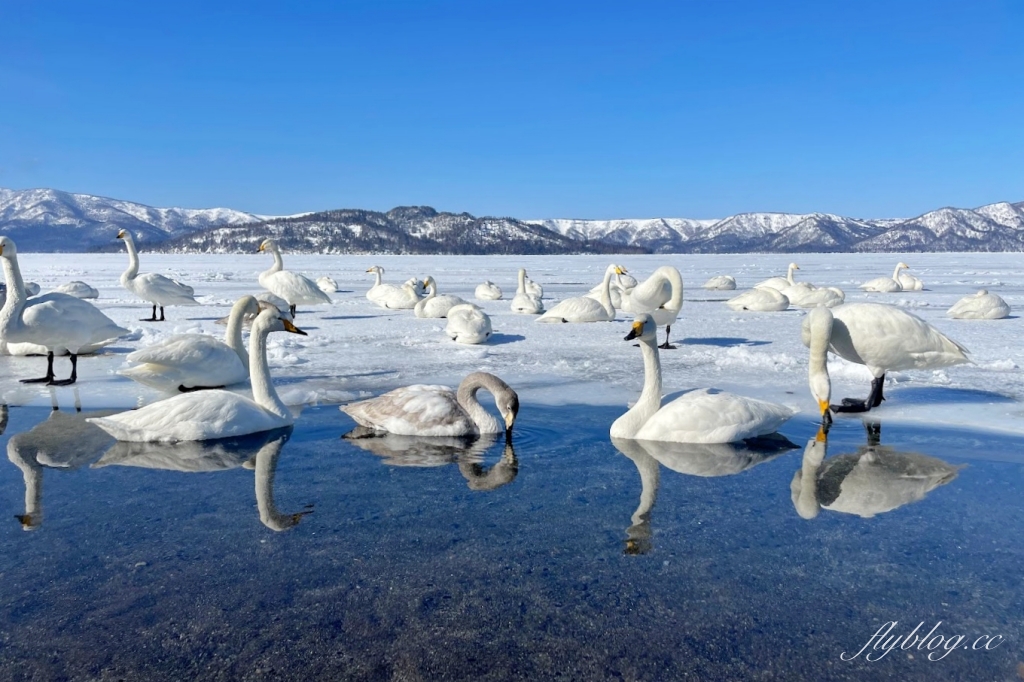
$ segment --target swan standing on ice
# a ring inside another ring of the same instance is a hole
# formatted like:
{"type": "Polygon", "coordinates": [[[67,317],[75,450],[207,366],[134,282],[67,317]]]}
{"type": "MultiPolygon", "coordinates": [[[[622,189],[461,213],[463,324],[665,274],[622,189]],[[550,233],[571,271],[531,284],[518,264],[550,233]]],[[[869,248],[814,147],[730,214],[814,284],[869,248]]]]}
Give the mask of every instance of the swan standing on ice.
{"type": "Polygon", "coordinates": [[[758,287],[742,293],[724,303],[733,310],[740,311],[775,312],[787,310],[790,303],[788,298],[777,289],[769,287],[758,287]]]}
{"type": "Polygon", "coordinates": [[[728,443],[773,433],[795,413],[785,406],[732,394],[701,389],[688,392],[666,405],[662,406],[662,373],[656,338],[656,325],[650,314],[637,315],[626,341],[639,340],[644,363],[644,384],[642,393],[637,403],[611,425],[610,434],[612,438],[693,443],[728,443]]]}
{"type": "Polygon", "coordinates": [[[626,270],[620,266],[613,264],[607,267],[603,281],[600,300],[596,300],[588,296],[574,297],[562,300],[551,309],[535,321],[543,323],[583,323],[605,321],[612,321],[615,317],[615,310],[610,299],[610,283],[613,276],[625,274],[626,270]]]}
{"type": "Polygon", "coordinates": [[[627,312],[651,314],[658,326],[666,326],[666,341],[658,348],[665,349],[676,349],[669,342],[671,327],[678,317],[683,301],[683,279],[677,268],[671,266],[661,266],[648,279],[621,293],[622,309],[627,312]]]}
{"type": "Polygon", "coordinates": [[[151,319],[144,317],[142,321],[165,321],[164,306],[173,305],[200,305],[194,298],[194,288],[157,273],[138,274],[140,263],[133,237],[129,231],[120,229],[116,238],[124,241],[129,257],[129,268],[121,275],[120,282],[123,287],[140,298],[153,304],[151,319]],[[160,317],[155,316],[159,305],[160,317]]]}
{"type": "Polygon", "coordinates": [[[154,403],[137,410],[89,420],[121,441],[150,442],[202,441],[253,434],[294,424],[294,416],[279,397],[272,384],[266,355],[268,334],[274,331],[285,331],[305,335],[290,322],[281,318],[275,310],[264,310],[254,321],[250,338],[249,367],[253,400],[224,389],[185,393],[154,403]]]}
{"type": "Polygon", "coordinates": [[[861,284],[859,288],[869,292],[892,293],[899,292],[904,290],[899,278],[901,269],[910,267],[901,262],[896,265],[892,277],[880,277],[861,284]]]}
{"type": "Polygon", "coordinates": [[[799,266],[794,263],[790,263],[788,267],[787,276],[785,277],[776,276],[760,282],[754,285],[755,288],[769,288],[781,291],[790,286],[796,284],[794,277],[794,271],[799,270],[799,266]]]}
{"type": "Polygon", "coordinates": [[[544,308],[541,297],[528,292],[526,287],[527,275],[525,269],[520,268],[518,274],[518,286],[516,295],[512,299],[510,307],[513,313],[524,314],[540,314],[544,312],[544,308]]]}
{"type": "Polygon", "coordinates": [[[266,239],[261,243],[258,252],[271,252],[275,263],[267,270],[261,273],[258,278],[259,284],[272,293],[284,299],[288,302],[290,314],[294,317],[297,304],[315,305],[332,303],[330,297],[318,287],[315,282],[297,273],[284,269],[283,262],[279,247],[274,239],[266,239]]]}
{"type": "Polygon", "coordinates": [[[445,318],[452,307],[459,305],[472,305],[460,297],[452,295],[438,295],[436,282],[431,275],[425,278],[424,283],[429,293],[426,297],[418,301],[414,307],[414,315],[418,318],[445,318]]]}
{"type": "Polygon", "coordinates": [[[702,288],[710,290],[736,290],[736,282],[734,277],[727,275],[713,276],[702,285],[702,288]]]}
{"type": "Polygon", "coordinates": [[[983,289],[975,294],[962,298],[947,311],[947,315],[956,319],[975,319],[990,320],[1006,318],[1010,313],[1010,307],[1002,298],[995,294],[990,293],[983,289]]]}
{"type": "Polygon", "coordinates": [[[809,380],[811,392],[818,404],[824,424],[830,423],[831,384],[827,368],[827,350],[851,362],[865,365],[874,377],[868,400],[844,398],[841,405],[831,405],[833,412],[864,412],[879,406],[883,400],[884,377],[888,370],[935,369],[969,362],[964,348],[921,319],[894,306],[872,303],[850,303],[831,308],[820,307],[812,309],[803,321],[801,333],[803,344],[809,348],[809,380]]]}
{"type": "Polygon", "coordinates": [[[205,334],[179,334],[129,354],[126,361],[137,364],[117,372],[138,382],[158,389],[184,392],[214,388],[222,388],[246,381],[249,377],[247,352],[242,341],[242,330],[246,316],[257,316],[260,311],[259,303],[254,296],[244,296],[235,303],[228,318],[224,341],[205,334]]]}
{"type": "Polygon", "coordinates": [[[340,410],[351,417],[361,426],[377,431],[410,436],[475,436],[505,432],[510,434],[519,409],[518,394],[496,375],[483,372],[475,372],[466,376],[455,392],[450,387],[434,385],[413,385],[399,388],[374,398],[341,406],[340,410]],[[486,411],[478,401],[476,395],[481,388],[490,392],[504,421],[504,426],[486,411]]]}
{"type": "Polygon", "coordinates": [[[455,305],[448,310],[445,332],[450,338],[458,343],[467,344],[481,344],[486,342],[492,334],[492,327],[490,318],[485,312],[472,304],[455,305]]]}
{"type": "Polygon", "coordinates": [[[82,299],[95,299],[100,296],[98,290],[83,282],[79,281],[72,281],[58,287],[53,290],[54,292],[67,294],[82,299]]]}
{"type": "Polygon", "coordinates": [[[83,348],[97,345],[128,333],[89,302],[61,293],[48,293],[28,300],[18,262],[16,245],[9,237],[3,236],[0,240],[0,255],[9,293],[0,314],[0,341],[6,344],[28,343],[42,346],[47,352],[47,373],[43,378],[22,380],[22,383],[45,383],[49,385],[68,385],[77,382],[77,356],[83,348]],[[53,368],[54,354],[70,354],[72,369],[69,379],[56,381],[53,368]]]}
{"type": "Polygon", "coordinates": [[[501,300],[503,293],[499,287],[488,280],[476,287],[474,295],[477,300],[501,300]]]}

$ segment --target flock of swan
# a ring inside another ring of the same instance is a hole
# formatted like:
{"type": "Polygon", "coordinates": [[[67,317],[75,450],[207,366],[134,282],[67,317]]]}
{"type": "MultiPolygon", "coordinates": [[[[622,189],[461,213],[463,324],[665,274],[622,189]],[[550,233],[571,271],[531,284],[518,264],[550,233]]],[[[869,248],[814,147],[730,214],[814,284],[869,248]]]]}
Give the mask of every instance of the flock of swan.
{"type": "MultiPolygon", "coordinates": [[[[305,333],[294,324],[297,307],[332,302],[327,291],[338,287],[330,278],[311,279],[285,268],[279,246],[269,238],[258,249],[273,256],[273,266],[258,276],[265,300],[246,295],[233,304],[223,341],[204,334],[178,334],[129,354],[124,376],[175,395],[133,411],[92,418],[91,422],[119,440],[129,442],[205,441],[264,432],[291,425],[295,418],[274,389],[267,358],[267,337],[273,332],[305,333]],[[249,382],[252,399],[229,389],[249,382]],[[243,344],[242,329],[251,322],[248,350],[243,344]]],[[[646,280],[636,281],[622,265],[610,264],[598,286],[584,294],[563,299],[545,310],[544,291],[521,269],[510,309],[515,314],[535,315],[537,323],[590,323],[614,321],[619,310],[635,316],[626,340],[639,344],[644,371],[644,388],[638,401],[609,427],[612,438],[681,443],[732,443],[773,433],[795,413],[788,407],[715,390],[697,389],[665,403],[659,351],[673,349],[668,338],[683,306],[683,278],[675,266],[658,267],[646,280]],[[665,341],[658,345],[657,328],[665,327],[665,341]]],[[[786,276],[769,278],[726,304],[737,310],[781,310],[793,304],[810,310],[803,320],[802,341],[808,348],[808,385],[826,429],[834,413],[868,411],[881,405],[887,371],[940,368],[968,362],[967,350],[918,317],[895,306],[878,303],[845,303],[843,291],[794,280],[797,264],[790,264],[786,276]],[[869,369],[873,379],[867,398],[833,402],[826,358],[828,352],[869,369]]],[[[411,385],[341,407],[361,428],[403,436],[458,437],[511,432],[519,410],[518,394],[493,373],[473,372],[457,387],[411,385]],[[476,399],[480,389],[490,392],[502,419],[497,421],[476,399]]],[[[22,381],[64,385],[77,380],[77,355],[127,333],[83,297],[60,291],[29,297],[18,265],[16,244],[8,237],[0,237],[0,253],[8,291],[0,315],[0,339],[7,344],[28,344],[47,353],[47,376],[22,381]],[[55,379],[54,356],[69,354],[73,371],[68,379],[55,379]]],[[[446,333],[458,343],[485,343],[493,333],[490,319],[480,306],[454,295],[442,294],[432,275],[395,285],[383,282],[384,269],[376,265],[366,271],[376,277],[365,297],[383,309],[411,311],[418,318],[446,318],[446,333]]],[[[149,322],[165,322],[164,306],[198,305],[192,287],[159,274],[139,274],[139,257],[131,234],[123,229],[117,234],[127,247],[129,266],[121,278],[123,287],[153,306],[149,322]]],[[[966,315],[992,319],[986,308],[1003,300],[984,292],[953,306],[966,315]]],[[[863,285],[877,292],[920,288],[920,279],[903,279],[907,265],[899,263],[888,285],[875,280],[863,285]]],[[[501,288],[487,280],[476,287],[475,296],[482,301],[502,300],[501,288]]],[[[736,279],[724,275],[708,280],[705,289],[734,290],[736,279]]],[[[65,289],[90,295],[89,286],[78,281],[65,289]]]]}

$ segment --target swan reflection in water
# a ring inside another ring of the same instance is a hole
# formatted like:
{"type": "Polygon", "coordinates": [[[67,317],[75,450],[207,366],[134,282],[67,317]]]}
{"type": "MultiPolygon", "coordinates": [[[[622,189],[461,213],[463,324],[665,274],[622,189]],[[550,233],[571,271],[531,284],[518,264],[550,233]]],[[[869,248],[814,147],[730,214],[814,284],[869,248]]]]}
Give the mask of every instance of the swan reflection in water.
{"type": "Polygon", "coordinates": [[[809,440],[804,452],[801,469],[795,473],[791,485],[791,497],[797,513],[804,519],[814,519],[822,508],[868,518],[923,499],[931,490],[948,483],[956,477],[960,468],[933,457],[911,452],[902,452],[880,444],[881,425],[874,421],[864,421],[868,443],[858,448],[856,452],[838,455],[826,460],[828,428],[820,428],[815,438],[809,440]]]}
{"type": "MultiPolygon", "coordinates": [[[[51,388],[50,393],[52,410],[48,418],[27,431],[12,436],[7,445],[8,459],[23,472],[25,491],[25,512],[15,516],[25,531],[37,530],[43,521],[42,502],[43,471],[47,468],[63,471],[73,471],[96,460],[114,440],[102,430],[85,420],[90,417],[108,416],[118,410],[82,412],[79,392],[75,389],[75,412],[59,411],[55,392],[51,388]]],[[[8,409],[4,404],[0,410],[0,435],[6,429],[8,409]]]]}
{"type": "Polygon", "coordinates": [[[735,443],[719,444],[682,443],[611,438],[612,444],[624,455],[633,461],[640,475],[642,486],[639,505],[631,517],[632,523],[626,530],[627,539],[624,553],[632,555],[647,554],[653,547],[650,519],[660,482],[660,466],[686,475],[702,477],[716,477],[734,475],[775,458],[779,455],[798,446],[778,433],[735,443]]]}
{"type": "Polygon", "coordinates": [[[118,441],[92,467],[102,467],[112,465],[128,466],[193,473],[222,471],[242,467],[255,470],[255,491],[260,521],[271,530],[282,531],[296,526],[305,515],[312,513],[312,505],[298,513],[281,513],[274,502],[273,488],[279,456],[292,431],[290,427],[242,437],[209,441],[189,441],[173,443],[118,441]]]}
{"type": "Polygon", "coordinates": [[[518,463],[510,436],[506,437],[504,450],[500,460],[488,469],[483,465],[484,455],[496,443],[496,434],[485,434],[478,437],[433,437],[405,436],[380,432],[364,427],[357,427],[342,436],[343,439],[362,449],[384,458],[383,463],[391,466],[412,467],[437,467],[455,463],[472,491],[491,491],[512,482],[518,474],[518,463]]]}

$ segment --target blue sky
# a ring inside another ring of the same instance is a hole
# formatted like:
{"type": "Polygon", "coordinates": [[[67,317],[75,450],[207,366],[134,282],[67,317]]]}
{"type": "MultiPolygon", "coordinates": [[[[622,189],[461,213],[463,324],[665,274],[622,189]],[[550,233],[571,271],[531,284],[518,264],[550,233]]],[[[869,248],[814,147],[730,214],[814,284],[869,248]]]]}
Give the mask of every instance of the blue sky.
{"type": "Polygon", "coordinates": [[[387,209],[396,205],[425,204],[444,210],[519,217],[720,217],[743,211],[825,211],[861,217],[906,217],[945,205],[970,207],[1001,200],[1024,201],[1024,3],[1018,0],[803,2],[738,0],[731,2],[379,1],[276,3],[0,2],[0,187],[50,187],[168,206],[227,206],[270,215],[342,207],[387,209]]]}

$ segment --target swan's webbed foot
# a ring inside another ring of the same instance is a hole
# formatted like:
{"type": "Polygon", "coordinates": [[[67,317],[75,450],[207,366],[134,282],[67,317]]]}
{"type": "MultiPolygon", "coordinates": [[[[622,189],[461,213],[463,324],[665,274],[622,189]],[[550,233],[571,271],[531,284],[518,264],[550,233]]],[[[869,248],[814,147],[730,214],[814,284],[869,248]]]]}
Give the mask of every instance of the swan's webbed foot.
{"type": "Polygon", "coordinates": [[[677,349],[677,346],[670,344],[667,340],[666,342],[658,346],[659,349],[677,349]]]}
{"type": "Polygon", "coordinates": [[[831,411],[838,413],[852,413],[867,412],[870,408],[867,400],[860,399],[844,398],[841,405],[831,405],[830,407],[831,411]]]}
{"type": "Polygon", "coordinates": [[[72,377],[62,380],[51,380],[47,385],[56,386],[64,386],[71,385],[76,383],[76,377],[72,377]]]}
{"type": "Polygon", "coordinates": [[[226,387],[224,385],[216,386],[199,386],[187,387],[182,384],[178,386],[178,391],[184,393],[200,391],[205,390],[224,389],[226,387]]]}
{"type": "Polygon", "coordinates": [[[44,377],[38,378],[28,379],[24,379],[20,380],[20,383],[28,384],[39,383],[52,384],[54,379],[53,375],[49,375],[44,377]]]}

